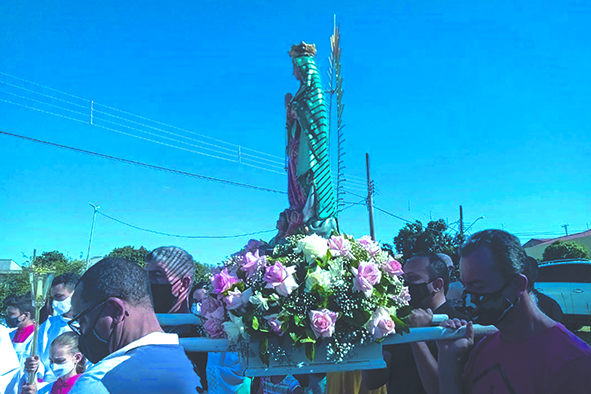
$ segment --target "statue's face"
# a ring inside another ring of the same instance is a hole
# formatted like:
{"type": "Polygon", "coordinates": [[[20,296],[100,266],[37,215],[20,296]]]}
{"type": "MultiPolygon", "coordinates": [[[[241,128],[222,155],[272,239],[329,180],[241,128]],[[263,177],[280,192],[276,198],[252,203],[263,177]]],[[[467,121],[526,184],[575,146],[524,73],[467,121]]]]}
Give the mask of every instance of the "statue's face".
{"type": "Polygon", "coordinates": [[[287,220],[282,216],[281,215],[277,221],[276,226],[277,230],[281,231],[285,231],[287,228],[287,224],[288,226],[287,220]]]}
{"type": "Polygon", "coordinates": [[[302,80],[302,79],[301,75],[296,65],[294,63],[293,68],[293,74],[296,79],[301,82],[302,80]]]}

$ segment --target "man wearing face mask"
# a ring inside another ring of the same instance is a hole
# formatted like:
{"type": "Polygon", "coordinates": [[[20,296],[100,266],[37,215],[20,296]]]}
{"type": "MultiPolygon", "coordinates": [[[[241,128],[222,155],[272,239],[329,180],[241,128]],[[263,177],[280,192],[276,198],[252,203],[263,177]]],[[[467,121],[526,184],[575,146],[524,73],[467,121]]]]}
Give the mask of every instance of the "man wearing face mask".
{"type": "MultiPolygon", "coordinates": [[[[436,392],[437,374],[436,347],[434,343],[429,344],[423,343],[414,344],[391,345],[383,347],[387,368],[382,370],[373,370],[364,372],[364,382],[368,389],[375,390],[387,383],[389,392],[404,394],[416,394],[436,392]]],[[[411,297],[410,304],[413,308],[410,318],[411,327],[431,326],[433,314],[445,314],[453,318],[465,318],[465,316],[456,311],[446,299],[445,295],[449,285],[449,271],[446,264],[438,255],[431,253],[414,254],[404,265],[404,278],[411,297]]]]}
{"type": "MultiPolygon", "coordinates": [[[[5,319],[8,327],[17,329],[9,333],[12,344],[17,356],[20,368],[17,378],[19,381],[25,374],[24,368],[26,358],[30,355],[32,346],[33,334],[35,327],[34,317],[35,311],[32,301],[31,294],[27,294],[10,298],[5,302],[7,315],[5,319]]],[[[41,365],[36,375],[39,380],[44,376],[45,370],[41,365]]]]}
{"type": "Polygon", "coordinates": [[[135,392],[142,393],[194,393],[201,388],[199,378],[194,372],[175,334],[167,334],[162,331],[155,314],[150,291],[150,283],[147,272],[135,263],[119,258],[104,258],[86,271],[78,283],[72,298],[72,306],[74,317],[69,323],[74,332],[79,334],[79,349],[94,365],[83,375],[75,383],[70,394],[135,392]]]}
{"type": "Polygon", "coordinates": [[[460,270],[465,289],[464,293],[468,312],[474,323],[496,326],[499,331],[482,339],[473,349],[468,362],[462,370],[459,359],[474,344],[474,332],[472,323],[457,319],[444,322],[444,327],[455,328],[467,325],[465,337],[451,341],[439,341],[439,380],[441,393],[546,393],[588,393],[591,387],[591,348],[562,325],[552,320],[540,311],[532,294],[534,279],[531,265],[517,237],[500,230],[485,230],[473,235],[460,249],[460,270]]]}
{"type": "Polygon", "coordinates": [[[64,273],[54,278],[51,285],[50,294],[53,300],[52,305],[54,311],[57,315],[51,316],[39,327],[38,342],[38,352],[40,361],[44,365],[46,373],[42,381],[49,383],[56,381],[57,378],[49,367],[50,365],[49,352],[50,346],[54,339],[63,333],[71,331],[68,325],[73,316],[71,309],[71,298],[76,284],[80,278],[79,274],[71,273],[64,273]]]}
{"type": "MultiPolygon", "coordinates": [[[[150,279],[151,290],[154,302],[155,313],[191,313],[191,301],[190,296],[192,280],[194,273],[194,261],[191,255],[182,248],[174,246],[158,247],[151,252],[145,257],[146,264],[145,268],[150,279]]],[[[200,377],[204,390],[207,390],[206,369],[208,353],[191,352],[186,354],[194,366],[195,371],[200,377]]],[[[189,337],[197,337],[200,333],[197,327],[193,325],[182,325],[178,326],[162,327],[165,332],[177,334],[180,338],[189,337]]]]}

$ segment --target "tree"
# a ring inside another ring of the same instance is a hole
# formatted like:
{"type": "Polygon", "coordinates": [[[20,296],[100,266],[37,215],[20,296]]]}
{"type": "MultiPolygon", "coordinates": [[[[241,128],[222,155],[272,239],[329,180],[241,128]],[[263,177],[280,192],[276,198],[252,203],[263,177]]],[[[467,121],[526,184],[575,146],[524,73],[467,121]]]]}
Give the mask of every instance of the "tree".
{"type": "Polygon", "coordinates": [[[123,258],[129,261],[135,262],[143,268],[145,267],[145,258],[149,251],[145,247],[141,246],[138,249],[133,246],[125,246],[120,248],[115,248],[111,251],[107,257],[116,257],[123,258]]]}
{"type": "Polygon", "coordinates": [[[194,274],[193,279],[194,283],[203,282],[201,281],[209,282],[211,279],[212,268],[211,267],[196,261],[194,263],[194,274]]]}
{"type": "Polygon", "coordinates": [[[403,255],[402,260],[406,262],[412,255],[423,252],[444,253],[449,255],[453,255],[455,251],[456,245],[453,237],[445,232],[448,227],[443,219],[438,220],[429,222],[425,228],[419,220],[412,223],[407,223],[405,227],[400,230],[398,235],[394,238],[394,242],[397,252],[403,255]]]}
{"type": "MultiPolygon", "coordinates": [[[[459,266],[458,268],[459,256],[457,250],[464,240],[463,235],[457,235],[454,237],[446,232],[449,228],[443,219],[429,222],[425,228],[419,219],[412,223],[408,223],[402,228],[394,239],[394,245],[398,253],[402,254],[402,262],[406,262],[414,254],[427,252],[438,253],[444,253],[450,256],[454,262],[454,271],[453,269],[451,280],[456,280],[459,275],[459,266]]],[[[392,245],[385,244],[384,248],[392,250],[392,245]]]]}
{"type": "Polygon", "coordinates": [[[572,241],[556,241],[551,244],[544,250],[542,260],[547,261],[563,259],[572,259],[589,258],[589,253],[584,246],[578,244],[572,241]]]}
{"type": "Polygon", "coordinates": [[[85,269],[85,261],[77,259],[68,258],[62,253],[58,251],[51,251],[49,252],[43,252],[41,256],[37,256],[34,261],[34,265],[40,267],[45,267],[51,269],[54,273],[55,277],[67,272],[73,272],[81,275],[85,269]]]}
{"type": "MultiPolygon", "coordinates": [[[[49,252],[43,252],[40,256],[36,256],[33,262],[35,266],[48,268],[53,271],[54,277],[67,272],[73,272],[81,275],[85,269],[85,262],[82,260],[72,259],[67,257],[62,253],[58,251],[51,251],[49,252]]],[[[20,273],[0,276],[0,312],[4,313],[4,302],[8,297],[21,295],[30,291],[29,271],[25,267],[20,273]]]]}

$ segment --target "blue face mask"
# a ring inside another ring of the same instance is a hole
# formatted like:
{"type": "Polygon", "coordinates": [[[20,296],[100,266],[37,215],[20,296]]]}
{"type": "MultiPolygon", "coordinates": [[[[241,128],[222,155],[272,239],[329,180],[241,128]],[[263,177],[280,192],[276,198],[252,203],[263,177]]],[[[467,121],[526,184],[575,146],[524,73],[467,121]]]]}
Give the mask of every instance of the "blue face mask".
{"type": "Polygon", "coordinates": [[[200,315],[201,313],[201,303],[193,303],[191,306],[191,312],[196,315],[200,315]]]}

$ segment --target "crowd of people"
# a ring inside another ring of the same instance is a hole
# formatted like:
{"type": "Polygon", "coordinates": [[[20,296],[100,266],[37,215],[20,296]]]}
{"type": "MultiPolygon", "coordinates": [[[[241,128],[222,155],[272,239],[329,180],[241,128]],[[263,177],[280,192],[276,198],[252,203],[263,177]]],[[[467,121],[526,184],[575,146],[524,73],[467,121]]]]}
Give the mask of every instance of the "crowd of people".
{"type": "Polygon", "coordinates": [[[538,262],[528,257],[515,236],[500,230],[487,230],[474,234],[460,249],[460,269],[463,309],[456,311],[458,284],[450,289],[450,273],[454,266],[449,256],[431,253],[417,253],[404,264],[404,279],[411,296],[412,311],[408,319],[411,327],[431,326],[434,314],[445,314],[450,318],[441,324],[451,329],[465,328],[465,335],[460,339],[382,346],[386,369],[303,375],[287,375],[248,379],[243,377],[236,353],[184,352],[178,338],[203,336],[198,325],[161,326],[156,314],[191,313],[198,315],[208,282],[193,283],[194,263],[191,254],[178,247],[160,247],[147,254],[145,268],[124,259],[107,257],[90,267],[82,276],[66,273],[55,277],[50,288],[51,308],[47,308],[46,318],[35,321],[35,310],[30,293],[6,299],[5,326],[0,324],[0,393],[15,394],[48,393],[52,394],[107,393],[243,393],[264,394],[287,393],[352,393],[591,393],[591,348],[559,322],[562,317],[555,301],[534,291],[538,262]],[[474,337],[474,324],[496,326],[496,333],[482,337],[474,337]],[[35,355],[31,355],[35,325],[39,324],[35,355]]]}

